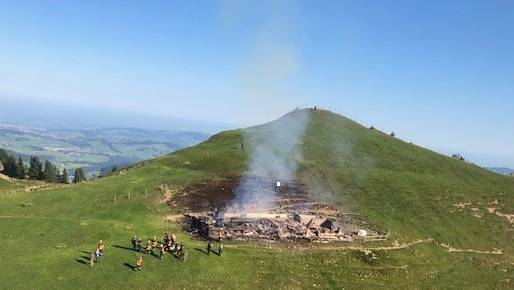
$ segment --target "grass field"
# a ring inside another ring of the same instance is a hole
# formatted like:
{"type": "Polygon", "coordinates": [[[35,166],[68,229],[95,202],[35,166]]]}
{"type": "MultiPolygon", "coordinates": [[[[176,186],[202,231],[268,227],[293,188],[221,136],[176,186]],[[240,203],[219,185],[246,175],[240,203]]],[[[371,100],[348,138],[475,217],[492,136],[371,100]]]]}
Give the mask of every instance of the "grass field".
{"type": "Polygon", "coordinates": [[[228,243],[224,256],[206,255],[194,248],[205,248],[205,243],[191,239],[165,218],[170,212],[157,188],[162,183],[177,187],[200,181],[239,175],[245,170],[248,152],[240,151],[241,131],[223,132],[196,146],[135,165],[128,170],[87,183],[31,192],[20,191],[18,187],[0,183],[0,230],[3,238],[2,257],[5,265],[0,273],[1,289],[78,289],[141,288],[145,289],[218,288],[314,289],[319,288],[360,289],[364,288],[445,289],[512,289],[514,282],[514,227],[503,214],[514,213],[514,179],[494,174],[476,166],[446,157],[361,126],[349,120],[325,111],[309,111],[310,121],[302,146],[304,158],[300,162],[297,175],[303,180],[318,187],[318,193],[342,209],[364,214],[369,220],[387,227],[391,221],[392,235],[386,242],[305,248],[289,246],[228,243]],[[166,229],[176,233],[189,252],[189,259],[183,263],[167,255],[164,260],[146,255],[143,272],[134,272],[126,264],[133,265],[136,254],[129,249],[131,235],[136,234],[148,238],[155,236],[161,238],[166,229]],[[107,242],[106,254],[102,263],[90,268],[83,263],[87,252],[93,250],[99,238],[107,242]],[[346,247],[370,248],[376,258],[372,258],[360,249],[346,247]],[[451,246],[455,250],[450,252],[442,244],[451,246]],[[401,245],[422,240],[410,246],[401,245]],[[494,214],[488,211],[495,206],[494,214]]]}

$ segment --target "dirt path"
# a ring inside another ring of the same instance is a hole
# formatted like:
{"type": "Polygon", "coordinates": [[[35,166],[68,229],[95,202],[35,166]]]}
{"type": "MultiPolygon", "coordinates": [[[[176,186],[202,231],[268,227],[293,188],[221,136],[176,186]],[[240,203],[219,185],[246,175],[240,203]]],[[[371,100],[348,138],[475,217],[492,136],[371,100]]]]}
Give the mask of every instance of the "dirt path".
{"type": "Polygon", "coordinates": [[[471,249],[461,249],[455,248],[447,244],[440,243],[439,245],[444,248],[445,248],[447,252],[461,252],[468,253],[485,254],[498,255],[502,255],[503,253],[503,251],[499,249],[495,248],[493,248],[493,251],[483,251],[471,249]]]}
{"type": "Polygon", "coordinates": [[[392,246],[380,247],[345,247],[346,249],[355,250],[365,250],[369,251],[378,250],[386,250],[384,251],[394,250],[405,249],[418,244],[426,243],[430,243],[434,240],[430,238],[426,239],[421,239],[408,243],[399,244],[396,240],[395,242],[392,246]]]}
{"type": "MultiPolygon", "coordinates": [[[[328,246],[316,248],[316,250],[346,250],[361,251],[369,254],[374,251],[378,251],[382,250],[386,251],[406,249],[414,246],[426,243],[432,243],[435,241],[431,238],[426,239],[421,239],[408,243],[398,244],[397,242],[391,246],[371,247],[349,246],[328,246]]],[[[500,255],[504,255],[504,252],[500,249],[494,248],[490,251],[486,251],[471,249],[461,249],[455,248],[447,244],[441,243],[437,243],[435,244],[445,249],[449,253],[470,253],[479,254],[500,255]]],[[[226,247],[233,248],[243,247],[246,245],[226,245],[226,247]]],[[[301,250],[312,250],[312,247],[302,247],[300,246],[296,249],[301,250]]]]}
{"type": "MultiPolygon", "coordinates": [[[[345,250],[368,251],[372,251],[383,250],[387,251],[392,250],[397,250],[409,248],[409,247],[424,243],[428,243],[433,242],[433,239],[429,238],[430,239],[418,240],[412,242],[389,246],[375,247],[364,247],[352,246],[334,245],[319,247],[311,246],[307,246],[309,247],[299,245],[298,247],[294,247],[298,250],[311,250],[314,248],[317,250],[345,250]]],[[[245,247],[247,245],[226,245],[226,247],[233,248],[245,247]]]]}

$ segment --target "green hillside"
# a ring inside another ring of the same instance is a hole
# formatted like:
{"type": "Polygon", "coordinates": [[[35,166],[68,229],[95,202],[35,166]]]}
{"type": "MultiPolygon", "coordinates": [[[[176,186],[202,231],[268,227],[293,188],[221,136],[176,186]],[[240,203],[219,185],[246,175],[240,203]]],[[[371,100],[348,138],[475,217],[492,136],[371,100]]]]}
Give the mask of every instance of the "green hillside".
{"type": "Polygon", "coordinates": [[[298,114],[309,113],[309,122],[301,144],[302,158],[298,160],[297,177],[321,198],[330,201],[342,210],[361,214],[388,229],[391,222],[391,237],[384,242],[313,248],[298,248],[275,245],[258,245],[235,242],[227,244],[225,256],[206,255],[194,248],[204,248],[204,242],[193,240],[164,218],[172,213],[163,201],[158,185],[165,184],[178,188],[197,182],[240,176],[246,170],[251,146],[243,152],[239,146],[249,131],[259,131],[265,134],[272,124],[217,134],[201,144],[162,157],[137,164],[124,171],[88,183],[30,192],[26,192],[0,187],[0,232],[4,235],[2,257],[8,264],[0,274],[2,288],[43,289],[129,288],[134,287],[150,289],[201,288],[286,288],[290,289],[307,288],[459,288],[477,289],[510,288],[514,285],[514,227],[505,215],[514,213],[514,180],[407,143],[327,111],[307,110],[293,112],[274,123],[281,122],[298,114]],[[134,264],[135,253],[122,247],[130,247],[130,238],[134,233],[147,238],[161,235],[169,229],[176,233],[189,251],[189,260],[182,263],[168,255],[164,260],[146,256],[143,272],[136,273],[124,264],[134,264]],[[99,238],[107,242],[106,256],[102,262],[91,269],[82,263],[87,251],[93,250],[99,238]],[[371,250],[373,254],[366,255],[364,250],[371,250]]]}

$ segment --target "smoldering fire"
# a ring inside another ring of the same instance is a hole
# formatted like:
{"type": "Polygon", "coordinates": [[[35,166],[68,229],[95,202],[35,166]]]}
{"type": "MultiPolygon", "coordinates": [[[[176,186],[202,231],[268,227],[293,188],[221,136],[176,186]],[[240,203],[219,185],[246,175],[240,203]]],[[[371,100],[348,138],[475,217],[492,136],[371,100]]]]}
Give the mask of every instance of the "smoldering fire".
{"type": "MultiPolygon", "coordinates": [[[[281,182],[279,187],[277,183],[268,182],[274,186],[273,201],[268,210],[260,212],[260,205],[249,202],[245,203],[247,211],[233,211],[217,208],[210,211],[198,213],[185,213],[183,221],[185,229],[194,235],[206,239],[217,240],[221,239],[283,241],[303,241],[314,242],[343,241],[350,242],[356,239],[377,240],[384,240],[388,235],[378,227],[372,226],[361,217],[353,214],[342,214],[335,208],[325,203],[312,199],[305,189],[305,185],[293,182],[281,182]]],[[[253,178],[255,183],[259,178],[253,178]]],[[[267,187],[271,185],[263,185],[267,187]]]]}

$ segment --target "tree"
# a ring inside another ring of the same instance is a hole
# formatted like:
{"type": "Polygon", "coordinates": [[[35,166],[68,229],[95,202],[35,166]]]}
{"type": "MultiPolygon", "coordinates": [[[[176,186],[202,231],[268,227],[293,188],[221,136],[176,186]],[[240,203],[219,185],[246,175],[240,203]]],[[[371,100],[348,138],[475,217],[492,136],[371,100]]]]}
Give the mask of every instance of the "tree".
{"type": "Polygon", "coordinates": [[[64,168],[60,177],[60,182],[63,183],[68,183],[68,173],[66,169],[67,168],[64,168]]]}
{"type": "Polygon", "coordinates": [[[6,162],[8,156],[9,156],[5,150],[0,148],[0,162],[5,163],[5,160],[6,162]]]}
{"type": "Polygon", "coordinates": [[[79,167],[75,169],[74,179],[73,182],[75,183],[79,183],[87,180],[86,179],[83,169],[79,167]]]}
{"type": "Polygon", "coordinates": [[[4,170],[5,174],[10,177],[17,177],[18,171],[18,167],[16,161],[16,159],[12,156],[9,155],[5,161],[4,168],[5,166],[4,170]]]}
{"type": "Polygon", "coordinates": [[[45,163],[43,174],[43,178],[45,181],[52,182],[57,182],[59,177],[59,173],[58,170],[55,165],[50,162],[51,161],[46,160],[45,163]]]}
{"type": "Polygon", "coordinates": [[[114,172],[118,170],[117,166],[113,166],[111,170],[111,172],[114,172]]]}
{"type": "Polygon", "coordinates": [[[44,163],[43,176],[43,180],[49,181],[52,182],[52,177],[51,173],[53,172],[53,168],[52,170],[53,165],[50,161],[46,160],[44,163]]]}
{"type": "Polygon", "coordinates": [[[24,163],[21,157],[22,156],[19,156],[17,164],[17,177],[24,180],[26,172],[26,168],[24,163]]]}
{"type": "Polygon", "coordinates": [[[28,171],[29,178],[33,179],[37,179],[41,180],[43,177],[43,168],[42,164],[39,159],[39,158],[35,156],[31,156],[30,163],[30,165],[28,171]]]}

